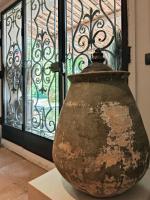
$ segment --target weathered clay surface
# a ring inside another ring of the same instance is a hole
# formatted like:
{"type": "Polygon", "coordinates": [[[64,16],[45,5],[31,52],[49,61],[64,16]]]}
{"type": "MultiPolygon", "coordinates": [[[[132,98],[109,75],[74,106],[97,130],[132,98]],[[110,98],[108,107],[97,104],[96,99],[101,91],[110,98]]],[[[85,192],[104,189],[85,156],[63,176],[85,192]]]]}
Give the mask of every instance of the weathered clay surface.
{"type": "Polygon", "coordinates": [[[92,83],[85,82],[73,83],[68,94],[61,113],[57,129],[53,152],[53,156],[56,166],[62,175],[77,189],[96,197],[106,197],[118,195],[132,187],[140,180],[147,170],[149,161],[149,142],[140,115],[128,86],[122,81],[116,83],[115,81],[111,80],[110,82],[92,83]]]}

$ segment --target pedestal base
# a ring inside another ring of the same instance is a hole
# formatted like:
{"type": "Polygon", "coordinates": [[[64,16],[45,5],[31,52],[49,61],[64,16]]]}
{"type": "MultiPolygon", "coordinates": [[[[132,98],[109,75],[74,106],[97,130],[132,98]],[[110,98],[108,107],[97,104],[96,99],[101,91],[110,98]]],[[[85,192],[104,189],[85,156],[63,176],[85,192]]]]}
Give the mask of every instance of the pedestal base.
{"type": "MultiPolygon", "coordinates": [[[[96,198],[93,198],[83,193],[76,191],[68,182],[64,180],[56,168],[49,172],[37,178],[30,182],[28,188],[29,200],[96,200],[96,198]]],[[[127,192],[117,197],[107,199],[110,200],[150,200],[150,168],[147,173],[143,179],[133,188],[127,192]]]]}

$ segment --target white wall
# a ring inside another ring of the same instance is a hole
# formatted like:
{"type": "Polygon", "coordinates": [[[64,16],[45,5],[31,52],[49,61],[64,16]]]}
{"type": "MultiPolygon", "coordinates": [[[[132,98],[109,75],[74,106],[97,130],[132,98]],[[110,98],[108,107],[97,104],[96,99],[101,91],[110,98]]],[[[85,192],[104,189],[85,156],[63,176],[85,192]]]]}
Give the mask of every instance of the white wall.
{"type": "Polygon", "coordinates": [[[150,0],[128,0],[129,25],[129,45],[132,47],[131,52],[131,61],[132,61],[129,67],[129,69],[131,73],[129,84],[132,91],[134,95],[143,119],[144,124],[148,135],[150,139],[150,65],[146,66],[145,63],[145,53],[146,53],[150,52],[150,0]]]}

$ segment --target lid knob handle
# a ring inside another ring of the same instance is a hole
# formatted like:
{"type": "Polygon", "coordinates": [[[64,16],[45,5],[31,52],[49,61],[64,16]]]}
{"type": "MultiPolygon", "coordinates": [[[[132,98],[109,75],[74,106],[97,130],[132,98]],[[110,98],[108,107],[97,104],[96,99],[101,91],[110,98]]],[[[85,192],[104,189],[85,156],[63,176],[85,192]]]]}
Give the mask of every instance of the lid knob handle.
{"type": "Polygon", "coordinates": [[[103,56],[103,54],[100,48],[97,48],[94,53],[92,58],[92,62],[94,63],[98,62],[96,63],[104,63],[105,59],[103,56]]]}

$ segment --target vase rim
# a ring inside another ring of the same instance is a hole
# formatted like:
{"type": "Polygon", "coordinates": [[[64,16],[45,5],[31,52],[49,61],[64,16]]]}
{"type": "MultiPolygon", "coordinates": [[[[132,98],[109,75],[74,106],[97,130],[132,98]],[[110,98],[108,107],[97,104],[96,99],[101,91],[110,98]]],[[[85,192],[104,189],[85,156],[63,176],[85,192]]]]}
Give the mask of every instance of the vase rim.
{"type": "Polygon", "coordinates": [[[76,74],[70,75],[69,74],[68,79],[72,82],[88,82],[92,81],[93,82],[110,81],[118,80],[122,81],[123,80],[127,80],[129,75],[130,75],[130,72],[124,71],[95,71],[91,72],[91,71],[89,72],[76,74]]]}

